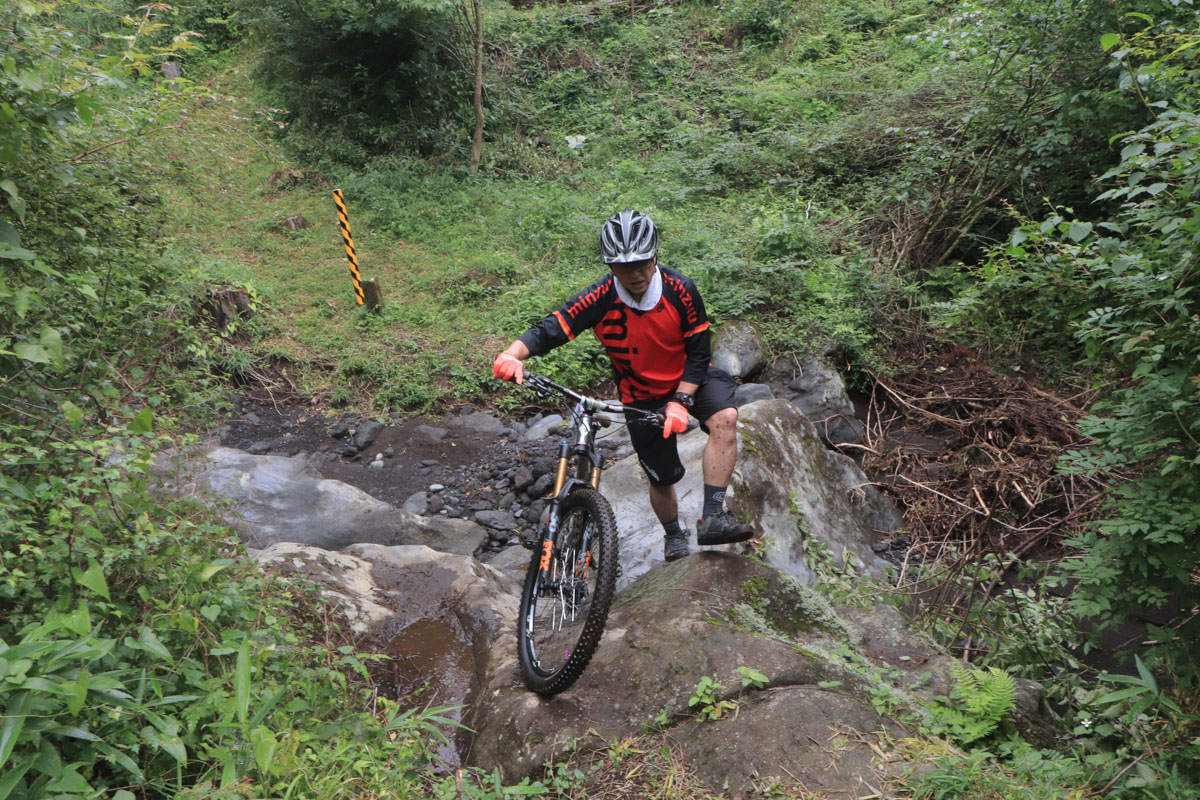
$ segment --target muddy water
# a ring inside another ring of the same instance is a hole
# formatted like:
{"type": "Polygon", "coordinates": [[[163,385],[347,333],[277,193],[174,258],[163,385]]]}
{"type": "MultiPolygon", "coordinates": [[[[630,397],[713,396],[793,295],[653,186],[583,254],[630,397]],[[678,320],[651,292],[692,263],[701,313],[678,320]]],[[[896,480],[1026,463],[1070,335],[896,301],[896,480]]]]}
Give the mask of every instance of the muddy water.
{"type": "MultiPolygon", "coordinates": [[[[459,707],[440,715],[461,723],[475,668],[474,658],[467,638],[455,622],[449,623],[436,619],[420,619],[407,626],[392,639],[384,652],[392,658],[392,674],[381,686],[381,691],[397,700],[402,710],[432,706],[459,707]]],[[[437,743],[436,756],[450,768],[460,767],[460,757],[455,743],[463,739],[461,731],[444,731],[450,743],[437,743]]]]}

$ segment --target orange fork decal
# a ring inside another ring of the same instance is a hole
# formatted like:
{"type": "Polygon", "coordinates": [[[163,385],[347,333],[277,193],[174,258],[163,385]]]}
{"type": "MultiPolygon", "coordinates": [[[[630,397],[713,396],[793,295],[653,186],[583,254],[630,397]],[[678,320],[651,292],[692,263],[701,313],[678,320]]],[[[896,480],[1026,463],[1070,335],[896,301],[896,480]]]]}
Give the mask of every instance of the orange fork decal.
{"type": "Polygon", "coordinates": [[[551,540],[546,540],[543,544],[543,551],[540,562],[539,569],[542,571],[549,571],[553,545],[551,540]]]}

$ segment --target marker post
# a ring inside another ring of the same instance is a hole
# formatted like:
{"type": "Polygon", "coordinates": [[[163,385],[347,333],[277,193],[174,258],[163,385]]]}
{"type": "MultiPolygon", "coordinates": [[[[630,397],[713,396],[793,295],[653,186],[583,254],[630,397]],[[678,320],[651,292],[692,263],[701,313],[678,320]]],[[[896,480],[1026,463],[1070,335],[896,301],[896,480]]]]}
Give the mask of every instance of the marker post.
{"type": "Polygon", "coordinates": [[[342,190],[338,189],[333,191],[334,200],[337,211],[339,227],[343,239],[357,305],[364,305],[370,310],[376,310],[382,307],[383,303],[382,292],[374,278],[365,281],[361,278],[342,190]]]}

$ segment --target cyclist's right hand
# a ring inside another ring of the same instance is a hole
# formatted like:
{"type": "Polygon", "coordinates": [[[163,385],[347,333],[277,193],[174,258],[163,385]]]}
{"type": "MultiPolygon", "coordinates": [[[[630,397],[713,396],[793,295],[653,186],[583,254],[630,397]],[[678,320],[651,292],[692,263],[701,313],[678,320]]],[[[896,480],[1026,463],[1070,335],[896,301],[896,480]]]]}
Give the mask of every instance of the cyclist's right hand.
{"type": "Polygon", "coordinates": [[[522,361],[509,353],[503,352],[496,356],[493,366],[493,376],[503,381],[514,381],[518,384],[523,384],[524,373],[522,361]]]}

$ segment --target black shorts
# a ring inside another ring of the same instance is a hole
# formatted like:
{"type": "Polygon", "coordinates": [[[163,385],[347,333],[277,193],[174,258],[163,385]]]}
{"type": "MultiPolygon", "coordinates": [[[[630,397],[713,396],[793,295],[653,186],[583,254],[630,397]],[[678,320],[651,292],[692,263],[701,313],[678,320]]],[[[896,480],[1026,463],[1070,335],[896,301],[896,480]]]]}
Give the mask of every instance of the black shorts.
{"type": "MultiPolygon", "coordinates": [[[[661,425],[627,413],[628,428],[633,446],[643,469],[652,485],[658,487],[672,486],[684,477],[685,470],[677,454],[676,435],[663,439],[661,425]]],[[[719,411],[735,407],[734,398],[736,383],[733,377],[724,370],[710,365],[705,381],[696,389],[694,406],[688,412],[701,422],[701,427],[707,434],[708,430],[704,422],[719,411]]],[[[628,405],[643,410],[660,411],[671,398],[667,397],[654,400],[637,401],[628,405]]]]}

